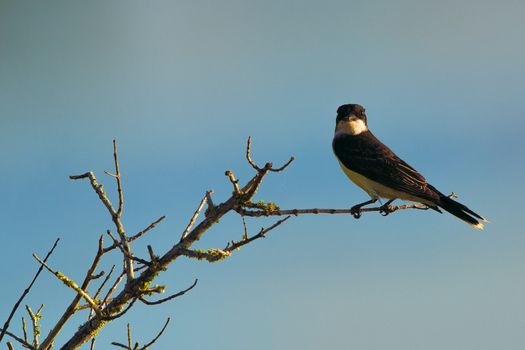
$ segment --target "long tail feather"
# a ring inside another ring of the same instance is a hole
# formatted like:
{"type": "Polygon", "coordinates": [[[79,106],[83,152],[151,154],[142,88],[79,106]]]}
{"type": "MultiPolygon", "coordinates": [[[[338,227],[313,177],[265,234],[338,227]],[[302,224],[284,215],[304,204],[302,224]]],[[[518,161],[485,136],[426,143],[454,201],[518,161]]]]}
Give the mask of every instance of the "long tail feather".
{"type": "Polygon", "coordinates": [[[469,224],[475,228],[482,230],[484,226],[478,219],[485,222],[489,222],[485,218],[474,212],[470,209],[464,205],[446,196],[441,196],[438,205],[445,210],[455,216],[469,224]]]}

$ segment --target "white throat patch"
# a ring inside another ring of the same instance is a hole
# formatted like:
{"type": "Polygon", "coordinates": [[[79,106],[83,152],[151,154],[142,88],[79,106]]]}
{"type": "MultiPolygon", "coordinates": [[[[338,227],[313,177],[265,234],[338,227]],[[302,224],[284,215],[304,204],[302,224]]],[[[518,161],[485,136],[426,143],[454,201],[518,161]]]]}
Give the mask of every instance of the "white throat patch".
{"type": "Polygon", "coordinates": [[[367,131],[368,129],[364,121],[360,119],[354,119],[356,118],[345,121],[341,121],[337,124],[336,128],[335,133],[336,136],[340,135],[347,134],[355,136],[367,131]]]}

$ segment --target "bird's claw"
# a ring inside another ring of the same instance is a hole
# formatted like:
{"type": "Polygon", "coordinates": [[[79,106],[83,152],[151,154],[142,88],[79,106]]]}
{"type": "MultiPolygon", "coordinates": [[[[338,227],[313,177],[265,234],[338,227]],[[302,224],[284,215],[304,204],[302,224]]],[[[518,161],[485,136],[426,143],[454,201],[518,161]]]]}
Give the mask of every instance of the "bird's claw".
{"type": "Polygon", "coordinates": [[[361,216],[361,211],[360,207],[352,207],[351,210],[351,214],[355,219],[359,219],[361,216]]]}
{"type": "Polygon", "coordinates": [[[387,216],[394,211],[392,209],[389,205],[382,205],[379,209],[379,213],[383,216],[387,216]]]}

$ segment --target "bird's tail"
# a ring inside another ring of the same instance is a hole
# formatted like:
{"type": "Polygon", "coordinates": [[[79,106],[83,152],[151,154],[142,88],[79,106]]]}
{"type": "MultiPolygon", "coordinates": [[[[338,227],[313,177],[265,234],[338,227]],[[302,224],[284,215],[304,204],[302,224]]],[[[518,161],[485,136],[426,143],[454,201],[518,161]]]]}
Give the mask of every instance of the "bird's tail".
{"type": "Polygon", "coordinates": [[[464,205],[446,196],[441,195],[438,205],[445,210],[460,219],[477,229],[482,230],[484,227],[483,223],[479,222],[482,221],[488,223],[489,221],[483,217],[478,214],[474,212],[464,205]]]}

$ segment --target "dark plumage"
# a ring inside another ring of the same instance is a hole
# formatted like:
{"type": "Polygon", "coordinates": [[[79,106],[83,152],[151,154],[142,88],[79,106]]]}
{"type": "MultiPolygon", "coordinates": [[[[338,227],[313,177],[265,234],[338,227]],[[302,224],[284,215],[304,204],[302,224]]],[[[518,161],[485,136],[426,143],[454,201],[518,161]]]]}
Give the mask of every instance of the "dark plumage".
{"type": "Polygon", "coordinates": [[[424,177],[412,167],[405,162],[379,140],[368,130],[365,110],[360,104],[347,104],[339,107],[337,111],[336,126],[336,132],[332,144],[334,152],[345,172],[352,181],[369,193],[373,200],[381,197],[391,199],[403,199],[422,202],[438,212],[440,207],[476,228],[483,229],[483,225],[477,220],[487,221],[483,217],[477,214],[464,205],[444,195],[434,187],[428,183],[424,177]]]}

